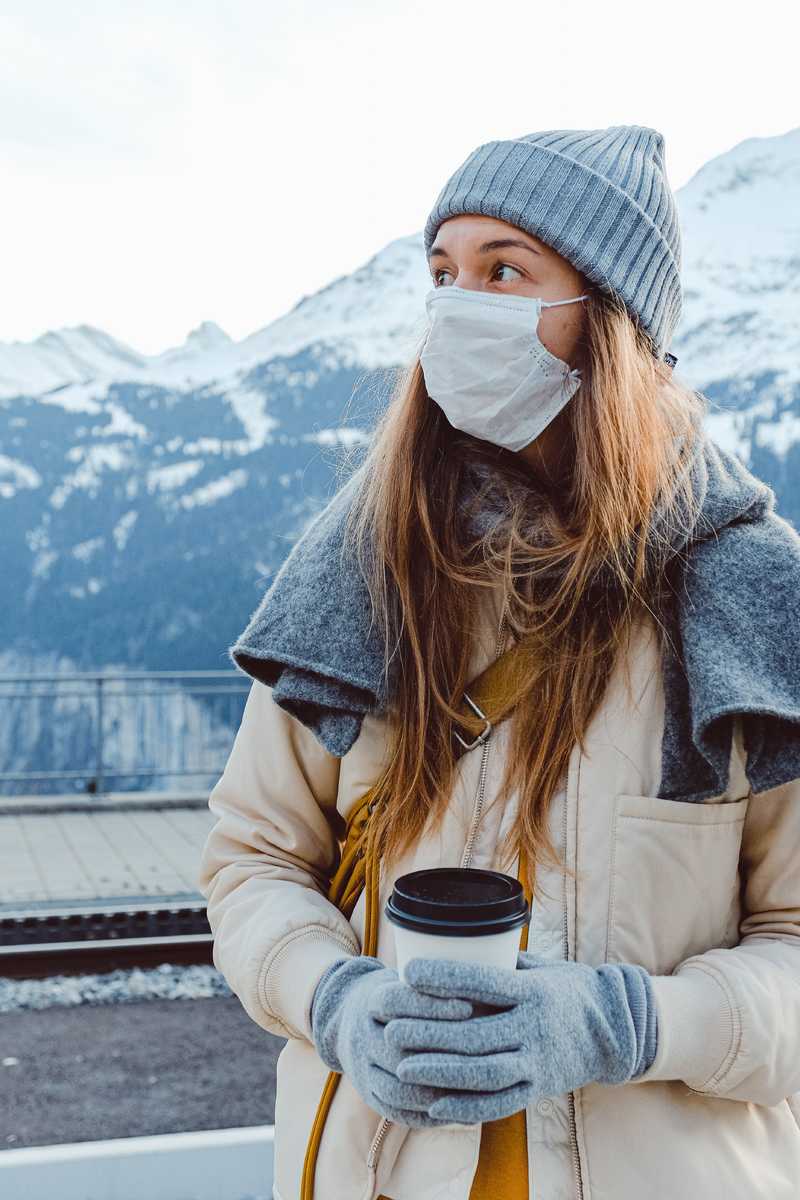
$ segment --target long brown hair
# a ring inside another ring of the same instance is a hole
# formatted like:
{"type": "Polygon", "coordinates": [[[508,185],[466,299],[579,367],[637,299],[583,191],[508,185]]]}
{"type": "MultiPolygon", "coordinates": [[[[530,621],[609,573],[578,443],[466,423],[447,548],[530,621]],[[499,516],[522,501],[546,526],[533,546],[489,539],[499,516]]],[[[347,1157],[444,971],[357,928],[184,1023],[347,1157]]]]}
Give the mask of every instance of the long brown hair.
{"type": "Polygon", "coordinates": [[[688,466],[703,411],[703,396],[685,387],[653,353],[648,338],[615,294],[590,288],[583,334],[578,350],[583,383],[566,408],[570,471],[565,484],[549,491],[535,483],[528,465],[515,453],[455,430],[427,395],[418,352],[399,377],[387,407],[378,420],[365,460],[363,481],[349,513],[345,543],[355,554],[369,588],[373,617],[384,631],[387,678],[391,661],[395,680],[387,715],[392,738],[382,793],[391,799],[375,813],[381,854],[387,859],[414,844],[430,819],[435,827],[449,800],[455,767],[450,731],[466,683],[479,590],[502,587],[510,633],[530,647],[530,663],[512,716],[507,761],[498,801],[519,789],[519,816],[504,849],[509,855],[524,847],[535,892],[537,863],[547,859],[563,869],[547,831],[547,812],[576,740],[581,743],[638,613],[650,612],[665,635],[657,614],[659,590],[670,558],[670,531],[691,528],[696,512],[688,466]],[[503,517],[478,541],[463,533],[463,473],[480,461],[502,498],[503,517]]]}

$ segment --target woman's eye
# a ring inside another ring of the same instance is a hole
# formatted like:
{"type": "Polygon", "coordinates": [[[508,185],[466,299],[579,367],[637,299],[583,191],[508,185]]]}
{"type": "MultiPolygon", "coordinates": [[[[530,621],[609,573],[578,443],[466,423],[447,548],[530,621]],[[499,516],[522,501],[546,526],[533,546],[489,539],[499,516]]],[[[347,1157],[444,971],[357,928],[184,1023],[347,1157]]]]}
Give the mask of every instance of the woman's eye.
{"type": "Polygon", "coordinates": [[[441,286],[441,276],[445,275],[450,273],[444,269],[439,269],[433,273],[433,281],[435,286],[441,286]]]}
{"type": "MultiPolygon", "coordinates": [[[[517,277],[521,277],[522,273],[516,268],[508,264],[498,264],[497,271],[509,270],[515,272],[517,277]]],[[[500,282],[512,282],[513,278],[506,278],[500,282]]]]}

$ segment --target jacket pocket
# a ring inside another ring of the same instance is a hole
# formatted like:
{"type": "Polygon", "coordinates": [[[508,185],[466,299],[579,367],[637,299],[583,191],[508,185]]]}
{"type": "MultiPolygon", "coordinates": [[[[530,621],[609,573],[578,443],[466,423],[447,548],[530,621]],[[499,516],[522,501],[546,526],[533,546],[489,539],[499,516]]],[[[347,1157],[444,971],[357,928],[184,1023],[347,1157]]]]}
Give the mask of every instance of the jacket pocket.
{"type": "Polygon", "coordinates": [[[738,944],[740,912],[739,855],[749,795],[735,802],[696,803],[642,795],[619,794],[615,798],[612,834],[606,960],[642,964],[652,974],[670,974],[683,959],[715,947],[738,944]]]}

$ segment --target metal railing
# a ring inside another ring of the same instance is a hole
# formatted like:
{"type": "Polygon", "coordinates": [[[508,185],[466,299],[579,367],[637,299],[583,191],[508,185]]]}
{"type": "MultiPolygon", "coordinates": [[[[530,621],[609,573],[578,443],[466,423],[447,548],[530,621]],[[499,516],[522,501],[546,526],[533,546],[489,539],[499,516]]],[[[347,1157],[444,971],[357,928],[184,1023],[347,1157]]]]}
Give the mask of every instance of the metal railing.
{"type": "Polygon", "coordinates": [[[0,794],[32,792],[31,784],[44,785],[51,794],[58,780],[72,791],[101,795],[113,790],[130,790],[130,781],[144,791],[158,778],[194,778],[196,787],[204,787],[222,772],[253,680],[232,670],[66,672],[55,674],[0,674],[0,794]],[[108,787],[114,781],[128,781],[128,787],[108,787]]]}

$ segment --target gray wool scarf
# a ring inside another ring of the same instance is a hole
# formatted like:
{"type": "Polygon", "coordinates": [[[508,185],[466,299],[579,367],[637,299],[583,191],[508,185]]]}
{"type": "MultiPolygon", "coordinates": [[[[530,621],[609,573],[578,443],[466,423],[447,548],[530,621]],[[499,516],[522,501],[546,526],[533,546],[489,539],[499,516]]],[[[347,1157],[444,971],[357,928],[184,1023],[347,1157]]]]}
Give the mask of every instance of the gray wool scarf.
{"type": "MultiPolygon", "coordinates": [[[[692,463],[693,477],[702,508],[695,526],[674,544],[678,583],[666,612],[661,613],[674,645],[665,650],[662,664],[666,710],[658,797],[698,802],[726,791],[734,716],[741,716],[747,760],[747,778],[754,794],[800,777],[800,536],[775,510],[775,492],[702,431],[692,463]]],[[[392,681],[384,671],[382,631],[370,627],[370,600],[361,572],[340,557],[344,519],[363,474],[360,466],[331,498],[293,546],[245,628],[227,654],[238,669],[272,687],[274,701],[309,728],[330,753],[342,757],[356,741],[364,714],[384,712],[392,681]]]]}

